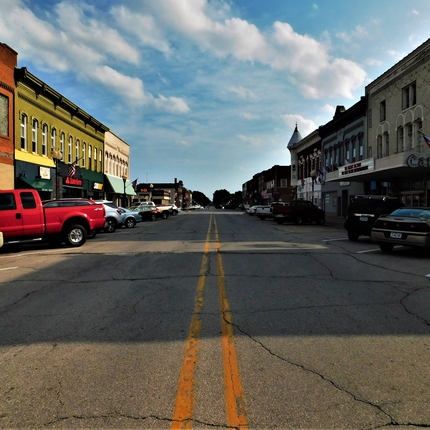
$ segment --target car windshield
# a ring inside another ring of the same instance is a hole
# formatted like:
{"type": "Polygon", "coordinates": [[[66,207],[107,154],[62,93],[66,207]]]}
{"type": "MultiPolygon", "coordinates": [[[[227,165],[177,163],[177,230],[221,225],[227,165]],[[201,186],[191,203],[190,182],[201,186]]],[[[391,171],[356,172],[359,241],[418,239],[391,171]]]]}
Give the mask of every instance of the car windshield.
{"type": "Polygon", "coordinates": [[[427,219],[430,219],[430,209],[424,208],[400,208],[391,213],[391,216],[412,217],[427,219]]]}

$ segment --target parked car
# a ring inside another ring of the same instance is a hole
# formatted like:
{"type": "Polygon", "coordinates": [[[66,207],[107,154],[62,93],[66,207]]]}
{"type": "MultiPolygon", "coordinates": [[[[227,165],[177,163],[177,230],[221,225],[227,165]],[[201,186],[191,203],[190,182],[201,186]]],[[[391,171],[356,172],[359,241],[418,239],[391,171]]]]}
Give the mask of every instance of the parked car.
{"type": "Polygon", "coordinates": [[[394,211],[388,215],[381,215],[376,221],[371,231],[371,239],[377,243],[383,252],[391,252],[395,245],[430,248],[430,207],[403,207],[394,211]]]}
{"type": "Polygon", "coordinates": [[[259,219],[264,220],[267,218],[272,218],[273,216],[273,208],[276,206],[288,206],[288,203],[280,202],[273,202],[269,205],[266,205],[257,207],[255,214],[259,219]]]}
{"type": "Polygon", "coordinates": [[[83,199],[61,199],[42,202],[37,191],[33,189],[21,189],[17,190],[0,190],[0,226],[5,244],[44,240],[51,244],[59,244],[64,242],[69,246],[78,247],[85,243],[90,232],[99,230],[103,227],[105,220],[105,208],[91,200],[83,199]]]}
{"type": "Polygon", "coordinates": [[[376,220],[382,215],[391,213],[404,205],[400,200],[394,197],[391,197],[379,195],[356,195],[348,206],[346,218],[344,226],[348,233],[348,238],[352,241],[357,241],[360,235],[369,236],[376,220]]]}
{"type": "Polygon", "coordinates": [[[319,225],[323,225],[325,222],[325,212],[310,201],[300,199],[291,201],[288,205],[280,206],[282,205],[274,206],[272,213],[274,221],[281,225],[285,221],[289,221],[298,224],[302,224],[306,222],[314,222],[319,225]]]}
{"type": "Polygon", "coordinates": [[[255,205],[251,206],[246,210],[247,214],[251,215],[251,216],[255,214],[256,210],[259,206],[260,205],[255,205]]]}
{"type": "Polygon", "coordinates": [[[139,213],[142,217],[142,221],[155,221],[163,217],[162,212],[161,210],[154,206],[155,207],[148,206],[144,206],[139,208],[139,213]]]}
{"type": "Polygon", "coordinates": [[[105,200],[97,200],[96,203],[101,203],[105,207],[106,213],[106,220],[104,228],[104,232],[112,233],[118,228],[119,228],[123,225],[123,221],[122,214],[118,206],[111,201],[105,200]]]}
{"type": "Polygon", "coordinates": [[[121,212],[122,219],[123,225],[127,228],[131,228],[135,227],[136,223],[140,222],[142,221],[142,217],[138,211],[134,210],[127,209],[122,207],[118,207],[121,212]]]}

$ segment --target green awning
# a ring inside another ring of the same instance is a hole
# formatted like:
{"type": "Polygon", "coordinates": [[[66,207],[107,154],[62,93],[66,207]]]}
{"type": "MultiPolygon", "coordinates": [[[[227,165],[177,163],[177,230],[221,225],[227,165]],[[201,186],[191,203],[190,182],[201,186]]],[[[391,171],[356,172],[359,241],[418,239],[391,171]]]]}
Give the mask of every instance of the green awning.
{"type": "MultiPolygon", "coordinates": [[[[122,178],[120,178],[105,174],[106,180],[106,185],[108,185],[107,190],[114,193],[123,195],[124,193],[124,183],[122,178]]],[[[128,180],[126,180],[125,189],[125,193],[126,195],[135,196],[136,194],[133,188],[132,183],[128,180]]]]}
{"type": "Polygon", "coordinates": [[[19,179],[26,184],[30,186],[30,187],[39,191],[51,192],[53,191],[53,187],[52,180],[35,180],[28,178],[24,177],[20,177],[19,179]]]}

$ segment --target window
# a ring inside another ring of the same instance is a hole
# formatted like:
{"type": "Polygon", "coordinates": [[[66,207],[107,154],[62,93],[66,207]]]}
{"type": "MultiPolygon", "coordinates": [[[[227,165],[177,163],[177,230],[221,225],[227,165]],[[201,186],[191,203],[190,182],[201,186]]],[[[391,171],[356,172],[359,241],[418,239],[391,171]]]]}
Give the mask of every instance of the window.
{"type": "Polygon", "coordinates": [[[97,148],[94,147],[94,151],[93,155],[94,159],[94,171],[97,171],[97,148]]]}
{"type": "Polygon", "coordinates": [[[101,149],[99,152],[99,171],[102,172],[103,172],[103,168],[102,161],[103,153],[101,149]]]}
{"type": "Polygon", "coordinates": [[[363,140],[363,136],[359,135],[359,160],[363,160],[364,153],[363,140]]]}
{"type": "Polygon", "coordinates": [[[388,157],[389,155],[389,135],[387,131],[383,136],[384,142],[384,150],[382,156],[384,157],[388,157]]]}
{"type": "Polygon", "coordinates": [[[87,143],[83,142],[82,147],[82,167],[86,168],[86,144],[87,143]]]}
{"type": "Polygon", "coordinates": [[[407,125],[407,131],[408,135],[407,140],[408,140],[407,144],[407,148],[406,149],[408,150],[413,148],[413,127],[411,123],[407,125]]]}
{"type": "Polygon", "coordinates": [[[61,133],[60,138],[60,150],[62,155],[62,159],[64,159],[64,154],[65,138],[65,134],[63,133],[61,133]]]}
{"type": "Polygon", "coordinates": [[[382,122],[386,120],[386,104],[385,100],[380,103],[380,122],[382,122]]]}
{"type": "Polygon", "coordinates": [[[92,170],[92,147],[90,144],[88,147],[88,169],[91,170],[92,170]]]}
{"type": "Polygon", "coordinates": [[[68,142],[68,163],[71,164],[72,162],[72,151],[73,139],[70,135],[68,142]]]}
{"type": "Polygon", "coordinates": [[[28,119],[26,115],[24,114],[22,114],[21,119],[21,124],[20,128],[21,132],[21,149],[26,150],[27,150],[27,127],[28,119]]]}
{"type": "Polygon", "coordinates": [[[13,193],[3,193],[1,194],[0,195],[0,210],[16,210],[16,206],[15,197],[13,193]]]}
{"type": "Polygon", "coordinates": [[[399,126],[397,132],[397,152],[400,152],[404,150],[404,131],[403,127],[399,126]]]}
{"type": "Polygon", "coordinates": [[[9,98],[2,94],[0,94],[0,134],[4,136],[9,136],[9,98]]]}
{"type": "Polygon", "coordinates": [[[44,124],[42,130],[42,155],[47,155],[47,150],[48,128],[47,124],[44,124]]]}
{"type": "Polygon", "coordinates": [[[33,119],[32,128],[32,151],[33,153],[37,153],[38,151],[38,138],[37,140],[38,133],[37,135],[38,127],[38,121],[35,119],[33,119]]]}
{"type": "Polygon", "coordinates": [[[36,204],[33,193],[28,192],[21,192],[20,195],[21,201],[24,209],[32,209],[36,208],[36,204]]]}
{"type": "Polygon", "coordinates": [[[403,110],[408,108],[416,104],[416,82],[414,82],[409,85],[403,88],[402,93],[402,108],[403,110]]]}
{"type": "Polygon", "coordinates": [[[80,158],[79,153],[80,142],[78,138],[76,141],[75,148],[75,160],[73,161],[78,162],[79,158],[80,158]]]}
{"type": "Polygon", "coordinates": [[[56,149],[56,129],[54,128],[52,128],[51,133],[51,151],[56,149]]]}
{"type": "Polygon", "coordinates": [[[378,135],[377,140],[377,158],[382,158],[382,135],[378,135]]]}

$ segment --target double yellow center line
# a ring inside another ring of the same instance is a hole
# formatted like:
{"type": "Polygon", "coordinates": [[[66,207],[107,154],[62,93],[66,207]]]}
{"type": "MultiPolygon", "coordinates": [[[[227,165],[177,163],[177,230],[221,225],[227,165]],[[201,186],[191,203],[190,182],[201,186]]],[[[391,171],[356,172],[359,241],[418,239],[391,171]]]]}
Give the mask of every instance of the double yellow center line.
{"type": "Polygon", "coordinates": [[[242,429],[247,429],[246,408],[235,348],[233,324],[230,306],[226,293],[224,268],[222,260],[218,230],[215,216],[211,214],[204,249],[203,257],[196,291],[194,311],[191,320],[178,387],[171,429],[191,429],[193,421],[193,411],[195,395],[195,373],[198,366],[198,357],[202,324],[201,314],[204,306],[204,291],[209,264],[209,257],[212,233],[215,238],[215,248],[217,259],[218,281],[222,335],[221,343],[222,347],[226,412],[227,425],[242,429]]]}

